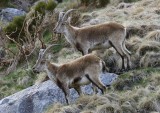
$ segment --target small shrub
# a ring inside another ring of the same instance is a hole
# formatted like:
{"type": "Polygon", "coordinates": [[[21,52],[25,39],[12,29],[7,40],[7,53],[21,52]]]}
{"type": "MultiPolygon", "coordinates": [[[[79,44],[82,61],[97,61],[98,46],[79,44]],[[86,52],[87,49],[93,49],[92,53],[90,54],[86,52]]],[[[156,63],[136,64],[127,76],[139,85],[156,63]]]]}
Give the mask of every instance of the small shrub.
{"type": "Polygon", "coordinates": [[[49,0],[47,4],[46,5],[46,10],[51,11],[53,11],[57,5],[53,0],[49,0]]]}
{"type": "Polygon", "coordinates": [[[17,36],[18,37],[20,32],[22,33],[20,34],[20,38],[22,38],[23,35],[24,37],[24,31],[21,32],[22,27],[23,25],[24,19],[25,21],[25,16],[17,16],[17,18],[16,16],[10,24],[9,22],[9,25],[4,28],[4,30],[9,36],[10,34],[10,37],[16,40],[17,40],[17,36]]]}
{"type": "Polygon", "coordinates": [[[44,16],[46,7],[47,4],[44,2],[42,1],[38,3],[35,7],[35,11],[41,13],[39,14],[43,14],[44,16]]]}
{"type": "Polygon", "coordinates": [[[39,14],[45,15],[45,11],[48,10],[49,11],[53,11],[57,5],[53,0],[49,0],[47,3],[43,1],[39,2],[35,7],[35,11],[41,13],[39,14]]]}

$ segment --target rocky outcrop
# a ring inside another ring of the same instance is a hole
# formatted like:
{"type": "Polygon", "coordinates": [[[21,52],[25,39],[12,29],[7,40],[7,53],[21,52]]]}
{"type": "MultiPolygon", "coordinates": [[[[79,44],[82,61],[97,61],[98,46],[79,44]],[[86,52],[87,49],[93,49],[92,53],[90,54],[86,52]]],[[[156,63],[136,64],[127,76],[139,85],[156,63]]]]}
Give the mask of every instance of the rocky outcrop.
{"type": "MultiPolygon", "coordinates": [[[[12,95],[0,100],[0,113],[44,113],[44,112],[48,107],[50,105],[57,102],[64,103],[65,103],[64,95],[63,92],[51,81],[49,80],[45,82],[38,85],[33,85],[35,86],[30,87],[12,95]]],[[[101,78],[102,82],[106,85],[110,85],[113,81],[115,81],[118,76],[114,74],[110,73],[105,73],[107,74],[102,74],[101,78]]],[[[70,96],[73,103],[78,97],[78,96],[77,92],[73,89],[71,89],[70,96]]],[[[85,94],[92,94],[92,89],[90,85],[88,85],[83,87],[83,92],[85,92],[85,94]]]]}
{"type": "Polygon", "coordinates": [[[6,9],[2,9],[0,12],[0,19],[1,21],[5,21],[9,22],[12,21],[15,16],[21,16],[26,14],[26,12],[18,9],[12,8],[4,8],[6,9]]]}

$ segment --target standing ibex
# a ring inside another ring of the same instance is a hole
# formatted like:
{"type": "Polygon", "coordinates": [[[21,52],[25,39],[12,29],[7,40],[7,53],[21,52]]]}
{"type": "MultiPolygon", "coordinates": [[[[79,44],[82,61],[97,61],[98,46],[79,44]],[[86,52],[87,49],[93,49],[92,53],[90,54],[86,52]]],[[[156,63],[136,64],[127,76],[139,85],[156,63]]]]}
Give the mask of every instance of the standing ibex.
{"type": "Polygon", "coordinates": [[[61,65],[54,64],[47,60],[45,58],[46,51],[51,47],[54,45],[50,45],[52,46],[47,47],[47,49],[42,49],[40,50],[38,59],[36,62],[36,63],[33,68],[33,71],[36,72],[46,71],[48,75],[49,78],[55,83],[56,83],[59,88],[61,88],[65,95],[65,98],[68,105],[69,103],[69,90],[70,88],[74,88],[78,93],[80,96],[82,93],[80,86],[82,85],[86,85],[90,83],[97,87],[104,93],[104,92],[106,88],[100,80],[100,76],[101,72],[106,70],[105,63],[98,57],[94,55],[90,54],[83,56],[75,60],[65,64],[61,65]]]}
{"type": "Polygon", "coordinates": [[[60,33],[64,34],[64,35],[67,40],[71,45],[73,47],[80,51],[83,55],[87,54],[93,50],[96,49],[106,48],[114,47],[115,49],[121,57],[122,59],[122,69],[125,69],[124,60],[125,56],[127,59],[127,67],[130,68],[131,64],[130,58],[130,54],[131,54],[127,49],[125,45],[126,29],[125,27],[117,23],[107,23],[96,25],[85,27],[80,28],[76,27],[73,27],[70,23],[71,18],[70,16],[67,20],[68,15],[75,9],[70,9],[72,10],[68,10],[66,13],[62,12],[59,13],[59,18],[57,24],[54,29],[55,34],[56,33],[60,33]]]}

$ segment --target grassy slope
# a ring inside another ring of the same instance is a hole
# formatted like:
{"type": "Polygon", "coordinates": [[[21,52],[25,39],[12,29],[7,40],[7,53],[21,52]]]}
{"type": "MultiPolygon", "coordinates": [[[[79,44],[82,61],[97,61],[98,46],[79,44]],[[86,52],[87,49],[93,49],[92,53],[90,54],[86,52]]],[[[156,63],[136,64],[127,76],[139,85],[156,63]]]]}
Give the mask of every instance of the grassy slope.
{"type": "MultiPolygon", "coordinates": [[[[120,76],[117,81],[113,84],[111,89],[108,89],[107,93],[104,95],[92,95],[88,96],[88,95],[81,97],[74,103],[70,104],[69,106],[58,103],[50,107],[46,113],[80,113],[78,112],[85,113],[119,113],[123,112],[124,113],[134,113],[138,112],[142,113],[149,112],[160,112],[160,108],[159,110],[160,104],[160,68],[147,67],[145,68],[138,68],[134,70],[132,70],[121,75],[120,76]]],[[[156,0],[155,1],[151,0],[143,0],[141,1],[133,4],[133,6],[129,8],[119,9],[114,9],[116,8],[112,6],[106,7],[108,8],[99,9],[95,11],[97,14],[96,18],[100,20],[102,22],[111,21],[115,21],[121,23],[125,25],[142,25],[144,24],[149,25],[151,24],[160,25],[159,18],[158,20],[159,16],[154,12],[160,8],[158,8],[160,5],[160,1],[156,0]]],[[[92,13],[85,13],[85,14],[89,15],[92,13]]],[[[137,51],[133,50],[133,54],[137,51]]],[[[88,25],[88,23],[85,23],[85,25],[88,25]]],[[[133,39],[134,41],[134,36],[131,40],[133,39]]]]}
{"type": "MultiPolygon", "coordinates": [[[[122,110],[128,113],[129,112],[133,113],[135,109],[142,110],[147,110],[154,111],[158,109],[154,106],[159,106],[160,96],[159,98],[160,92],[160,84],[158,83],[160,80],[160,70],[157,68],[148,68],[144,69],[140,68],[142,69],[138,69],[122,74],[116,83],[114,83],[112,89],[107,91],[107,94],[99,96],[97,95],[89,96],[85,96],[77,100],[76,103],[70,106],[65,106],[60,104],[56,104],[49,109],[48,113],[53,113],[57,112],[57,113],[61,112],[66,111],[73,113],[74,113],[79,110],[85,113],[90,113],[91,111],[95,112],[96,111],[100,113],[104,111],[109,112],[109,109],[112,113],[114,110],[118,111],[122,111],[122,110]]],[[[158,2],[157,1],[159,0],[156,0],[154,5],[152,2],[140,3],[136,3],[134,7],[127,9],[120,10],[109,7],[107,9],[107,14],[106,12],[106,8],[97,11],[99,15],[97,18],[99,19],[102,18],[102,22],[105,21],[117,21],[121,23],[129,25],[136,24],[143,24],[145,20],[146,24],[160,24],[157,15],[152,12],[157,9],[155,8],[160,6],[158,2]],[[123,11],[129,11],[127,12],[131,15],[124,15],[123,11]],[[146,14],[148,11],[147,7],[152,7],[150,8],[153,10],[151,10],[146,14]],[[142,14],[143,19],[139,19],[139,18],[142,14]],[[148,3],[148,6],[144,5],[148,3]],[[103,17],[107,17],[106,16],[108,17],[104,19],[103,17]],[[142,6],[141,8],[136,8],[139,7],[142,6]],[[150,16],[150,18],[148,17],[146,16],[150,16]]],[[[19,67],[15,72],[11,74],[6,77],[0,79],[0,98],[2,98],[29,86],[33,84],[36,79],[35,75],[34,75],[30,69],[26,70],[23,69],[25,68],[19,67]]],[[[47,43],[50,39],[50,34],[46,34],[45,39],[47,43]]],[[[74,54],[70,54],[69,58],[73,58],[74,54]]],[[[62,61],[67,59],[63,58],[62,61]]],[[[58,48],[59,51],[62,48],[58,48]]]]}

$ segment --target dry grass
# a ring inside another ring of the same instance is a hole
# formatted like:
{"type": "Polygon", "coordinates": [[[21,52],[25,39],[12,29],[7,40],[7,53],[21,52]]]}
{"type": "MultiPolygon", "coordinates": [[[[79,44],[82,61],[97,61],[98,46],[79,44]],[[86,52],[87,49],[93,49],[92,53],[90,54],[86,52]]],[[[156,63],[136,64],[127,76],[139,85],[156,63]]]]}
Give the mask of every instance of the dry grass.
{"type": "Polygon", "coordinates": [[[147,52],[140,60],[140,67],[156,67],[160,66],[160,53],[159,50],[157,54],[157,52],[147,52]]]}
{"type": "Polygon", "coordinates": [[[155,100],[153,98],[147,97],[143,97],[140,101],[138,106],[140,110],[141,109],[143,111],[148,111],[146,112],[151,111],[156,111],[155,104],[155,100]]]}
{"type": "Polygon", "coordinates": [[[132,36],[131,38],[130,36],[130,39],[126,41],[126,47],[133,53],[135,53],[135,50],[136,52],[142,42],[142,39],[140,37],[136,36],[132,36]]]}
{"type": "Polygon", "coordinates": [[[108,104],[101,105],[97,107],[96,113],[110,113],[119,112],[120,113],[121,112],[119,106],[113,104],[107,103],[108,104]]]}
{"type": "Polygon", "coordinates": [[[41,73],[37,75],[37,79],[36,79],[34,84],[37,85],[41,83],[46,79],[47,75],[46,73],[41,73]]]}
{"type": "Polygon", "coordinates": [[[160,85],[160,74],[158,72],[154,72],[150,74],[152,75],[151,80],[154,86],[156,86],[160,85]]]}
{"type": "Polygon", "coordinates": [[[141,13],[145,10],[144,9],[143,7],[137,7],[133,10],[132,15],[136,15],[141,13]]]}
{"type": "Polygon", "coordinates": [[[61,107],[63,107],[63,105],[59,103],[57,103],[52,106],[50,106],[50,109],[45,113],[58,113],[62,112],[61,107]]]}
{"type": "Polygon", "coordinates": [[[67,106],[62,108],[62,112],[63,111],[62,113],[78,113],[80,112],[80,109],[75,105],[71,105],[73,106],[67,106]]]}
{"type": "Polygon", "coordinates": [[[147,34],[145,38],[146,39],[148,40],[160,42],[160,30],[154,30],[156,31],[152,31],[147,34]]]}
{"type": "Polygon", "coordinates": [[[80,52],[77,51],[72,48],[64,48],[59,52],[58,57],[59,55],[58,59],[58,63],[62,64],[68,62],[72,60],[80,57],[81,56],[82,56],[80,52]]]}
{"type": "Polygon", "coordinates": [[[144,39],[143,41],[140,45],[137,51],[136,52],[137,55],[142,56],[146,54],[146,53],[150,51],[159,52],[160,50],[160,46],[159,42],[151,41],[146,40],[146,42],[144,39]]]}

